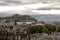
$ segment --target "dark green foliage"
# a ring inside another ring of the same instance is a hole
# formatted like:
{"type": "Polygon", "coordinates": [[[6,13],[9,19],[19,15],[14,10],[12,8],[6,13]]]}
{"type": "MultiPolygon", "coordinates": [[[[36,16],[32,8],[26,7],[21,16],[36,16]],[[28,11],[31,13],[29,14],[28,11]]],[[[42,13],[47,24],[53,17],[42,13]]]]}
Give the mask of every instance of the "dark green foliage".
{"type": "Polygon", "coordinates": [[[37,27],[31,27],[30,29],[32,34],[37,32],[37,27]]]}
{"type": "Polygon", "coordinates": [[[60,32],[60,27],[57,27],[57,32],[60,32]]]}
{"type": "MultiPolygon", "coordinates": [[[[44,26],[42,25],[42,26],[41,25],[38,25],[38,26],[32,26],[32,27],[30,27],[31,33],[48,33],[48,34],[52,32],[55,32],[56,31],[56,26],[48,24],[44,26]]],[[[60,28],[59,29],[60,29],[60,28]]],[[[60,31],[60,30],[59,30],[60,31]]]]}
{"type": "Polygon", "coordinates": [[[43,33],[48,33],[48,29],[45,27],[43,27],[42,32],[43,33]]]}
{"type": "Polygon", "coordinates": [[[45,25],[45,26],[48,30],[48,31],[52,32],[56,31],[56,27],[53,25],[47,24],[49,25],[45,25]]]}
{"type": "Polygon", "coordinates": [[[42,30],[44,26],[38,25],[37,27],[37,31],[38,33],[42,33],[42,30]]]}

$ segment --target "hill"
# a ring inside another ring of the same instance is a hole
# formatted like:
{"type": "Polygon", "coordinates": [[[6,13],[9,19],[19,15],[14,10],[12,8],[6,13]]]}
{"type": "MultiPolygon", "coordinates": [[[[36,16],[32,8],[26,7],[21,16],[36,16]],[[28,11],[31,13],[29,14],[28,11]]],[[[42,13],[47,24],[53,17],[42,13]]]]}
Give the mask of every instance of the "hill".
{"type": "Polygon", "coordinates": [[[28,15],[24,15],[14,14],[14,15],[7,17],[0,17],[0,20],[6,20],[12,22],[16,21],[19,22],[27,22],[34,21],[38,21],[36,19],[28,15]]]}

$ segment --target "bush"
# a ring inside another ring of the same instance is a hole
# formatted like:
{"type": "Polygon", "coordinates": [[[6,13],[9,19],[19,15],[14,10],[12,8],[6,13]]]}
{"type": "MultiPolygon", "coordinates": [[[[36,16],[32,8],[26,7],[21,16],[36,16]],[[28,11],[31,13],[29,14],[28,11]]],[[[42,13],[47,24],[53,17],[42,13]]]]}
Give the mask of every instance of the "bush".
{"type": "Polygon", "coordinates": [[[58,27],[57,30],[57,32],[60,32],[60,27],[58,27]]]}
{"type": "Polygon", "coordinates": [[[36,27],[31,27],[30,29],[32,34],[35,33],[36,33],[37,29],[36,27]]]}
{"type": "Polygon", "coordinates": [[[45,27],[43,27],[42,32],[43,33],[48,33],[48,29],[45,27]]]}
{"type": "Polygon", "coordinates": [[[48,31],[52,32],[56,31],[56,26],[52,25],[48,24],[50,25],[45,25],[45,26],[48,30],[48,31]]]}
{"type": "MultiPolygon", "coordinates": [[[[34,26],[30,27],[31,32],[32,34],[35,33],[48,33],[48,34],[52,32],[55,32],[56,30],[56,26],[48,24],[49,25],[41,26],[42,25],[34,26]]],[[[60,32],[60,27],[59,30],[60,32]]]]}

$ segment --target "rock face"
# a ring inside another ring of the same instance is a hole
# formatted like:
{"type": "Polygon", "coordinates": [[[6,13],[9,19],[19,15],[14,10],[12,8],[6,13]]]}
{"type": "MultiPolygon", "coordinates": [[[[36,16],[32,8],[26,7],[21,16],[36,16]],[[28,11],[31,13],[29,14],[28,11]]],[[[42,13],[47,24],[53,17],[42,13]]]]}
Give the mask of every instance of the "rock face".
{"type": "Polygon", "coordinates": [[[0,19],[2,20],[6,19],[7,21],[14,22],[14,21],[21,22],[26,22],[37,21],[36,19],[28,15],[21,15],[15,14],[9,17],[2,17],[4,18],[1,17],[0,19]]]}

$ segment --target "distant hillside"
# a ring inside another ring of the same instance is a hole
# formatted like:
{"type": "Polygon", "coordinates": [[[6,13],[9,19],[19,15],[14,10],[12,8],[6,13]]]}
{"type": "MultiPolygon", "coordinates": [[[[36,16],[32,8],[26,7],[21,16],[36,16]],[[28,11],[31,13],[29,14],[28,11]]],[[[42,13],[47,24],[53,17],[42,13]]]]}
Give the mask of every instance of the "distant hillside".
{"type": "Polygon", "coordinates": [[[47,23],[48,22],[56,22],[54,21],[60,22],[60,15],[56,14],[57,15],[49,14],[42,14],[40,15],[32,15],[32,17],[33,17],[39,21],[43,21],[47,23]]]}
{"type": "Polygon", "coordinates": [[[14,14],[14,15],[7,17],[0,17],[0,20],[4,20],[4,19],[11,22],[12,20],[12,22],[15,21],[20,22],[21,21],[25,22],[24,21],[26,22],[27,20],[27,22],[32,21],[38,21],[36,19],[28,15],[24,15],[14,14]]]}

